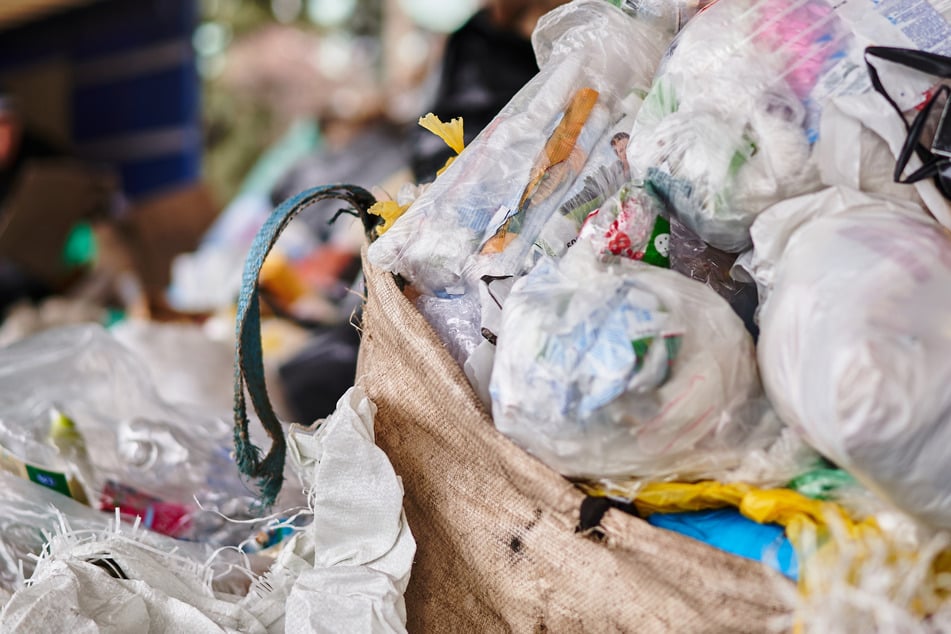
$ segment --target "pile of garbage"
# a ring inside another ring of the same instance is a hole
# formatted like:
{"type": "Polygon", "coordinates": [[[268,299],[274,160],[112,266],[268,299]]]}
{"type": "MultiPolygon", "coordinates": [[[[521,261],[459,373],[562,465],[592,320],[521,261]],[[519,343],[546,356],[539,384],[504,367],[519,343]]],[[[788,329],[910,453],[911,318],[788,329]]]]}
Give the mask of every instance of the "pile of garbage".
{"type": "Polygon", "coordinates": [[[941,126],[951,126],[938,80],[951,76],[951,8],[923,1],[834,3],[823,0],[724,0],[697,4],[576,0],[542,17],[532,37],[541,70],[431,185],[408,189],[379,209],[385,218],[366,254],[372,265],[394,273],[464,371],[501,433],[590,493],[632,501],[645,516],[739,553],[754,538],[751,525],[734,540],[724,538],[737,522],[777,524],[799,560],[792,568],[773,534],[753,556],[800,580],[795,619],[816,631],[871,631],[875,628],[941,628],[951,614],[947,570],[951,502],[944,437],[951,432],[951,330],[951,218],[941,126]],[[917,134],[938,128],[933,149],[917,134]]]}
{"type": "MultiPolygon", "coordinates": [[[[540,70],[465,149],[462,121],[421,120],[457,153],[428,185],[408,186],[370,211],[381,216],[365,258],[391,273],[446,344],[501,433],[592,496],[608,498],[652,523],[774,567],[795,610],[781,628],[809,631],[944,631],[951,628],[951,476],[945,448],[951,432],[951,212],[949,91],[938,82],[951,72],[951,6],[936,0],[575,0],[544,15],[531,37],[540,70]]],[[[128,261],[104,283],[131,316],[172,311],[179,323],[121,320],[98,304],[57,302],[14,310],[0,336],[0,630],[87,628],[242,631],[405,631],[405,591],[416,547],[403,511],[403,483],[373,439],[374,406],[358,386],[346,392],[327,419],[287,430],[283,491],[269,510],[260,507],[257,486],[240,476],[234,450],[269,444],[232,427],[235,297],[242,285],[241,265],[271,206],[275,177],[314,148],[315,129],[296,127],[253,171],[241,193],[184,256],[163,259],[167,306],[155,306],[148,289],[128,280],[128,261]]],[[[315,209],[319,236],[302,226],[286,232],[260,271],[264,349],[288,360],[318,328],[318,357],[297,357],[303,368],[320,364],[328,381],[351,380],[358,340],[349,320],[358,310],[360,223],[329,225],[338,210],[329,203],[315,209]]],[[[284,370],[273,362],[264,369],[274,378],[284,370]]]]}

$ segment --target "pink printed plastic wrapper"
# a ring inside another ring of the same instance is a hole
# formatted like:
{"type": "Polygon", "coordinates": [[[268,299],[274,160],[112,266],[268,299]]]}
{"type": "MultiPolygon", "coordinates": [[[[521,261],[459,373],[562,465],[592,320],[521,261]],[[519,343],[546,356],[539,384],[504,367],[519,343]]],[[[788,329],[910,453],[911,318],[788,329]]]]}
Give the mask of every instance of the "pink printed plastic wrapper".
{"type": "Polygon", "coordinates": [[[627,185],[588,216],[580,232],[579,241],[590,241],[599,254],[618,256],[666,268],[670,268],[670,223],[660,212],[661,207],[653,197],[641,188],[627,185]]]}
{"type": "Polygon", "coordinates": [[[177,538],[186,536],[191,526],[190,517],[194,510],[180,504],[168,503],[133,488],[108,480],[103,489],[99,510],[108,511],[118,508],[123,519],[132,522],[138,515],[144,527],[159,533],[177,538]]]}

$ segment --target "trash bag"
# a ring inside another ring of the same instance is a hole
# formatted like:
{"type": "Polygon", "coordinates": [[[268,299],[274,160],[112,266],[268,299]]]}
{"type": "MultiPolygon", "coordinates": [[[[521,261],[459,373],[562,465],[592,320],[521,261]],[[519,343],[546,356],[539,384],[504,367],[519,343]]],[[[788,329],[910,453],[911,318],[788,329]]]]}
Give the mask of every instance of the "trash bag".
{"type": "MultiPolygon", "coordinates": [[[[662,195],[674,215],[710,245],[735,254],[750,246],[749,227],[762,210],[789,197],[818,190],[823,185],[812,153],[822,131],[823,108],[829,103],[858,95],[868,111],[894,117],[887,103],[873,92],[863,57],[864,41],[900,45],[917,38],[933,45],[927,33],[948,28],[944,17],[925,1],[918,4],[914,15],[891,16],[891,3],[876,3],[872,6],[816,0],[720,0],[688,22],[672,46],[637,117],[628,150],[632,171],[662,195]]],[[[921,95],[929,86],[919,82],[907,96],[921,95]]]]}
{"type": "Polygon", "coordinates": [[[509,103],[495,119],[384,235],[370,246],[369,259],[377,265],[403,276],[421,292],[430,295],[458,295],[466,291],[466,278],[473,282],[483,275],[519,274],[535,239],[580,174],[593,147],[615,121],[621,102],[632,93],[645,91],[671,35],[650,24],[637,20],[601,0],[576,0],[543,16],[532,37],[541,70],[509,103]]]}
{"type": "Polygon", "coordinates": [[[863,484],[901,509],[935,527],[951,528],[951,469],[944,452],[951,439],[951,332],[951,235],[916,205],[838,187],[780,203],[764,213],[753,226],[752,272],[766,296],[760,315],[759,361],[765,388],[780,417],[799,432],[828,459],[855,475],[863,484]]]}
{"type": "Polygon", "coordinates": [[[709,288],[672,271],[624,259],[600,263],[589,243],[579,242],[560,262],[544,261],[515,284],[504,307],[490,387],[495,425],[503,433],[563,475],[596,479],[637,475],[655,478],[700,476],[736,466],[745,452],[769,443],[779,431],[772,418],[761,417],[764,407],[752,340],[728,305],[709,288]]]}

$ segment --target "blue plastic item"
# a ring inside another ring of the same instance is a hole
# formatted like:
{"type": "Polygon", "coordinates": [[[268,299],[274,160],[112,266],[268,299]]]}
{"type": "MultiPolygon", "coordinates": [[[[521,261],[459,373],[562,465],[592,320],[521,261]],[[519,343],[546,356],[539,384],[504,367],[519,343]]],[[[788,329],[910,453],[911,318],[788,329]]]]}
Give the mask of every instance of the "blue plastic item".
{"type": "Polygon", "coordinates": [[[798,580],[798,562],[794,551],[781,526],[770,524],[759,524],[743,516],[734,509],[720,509],[716,510],[664,514],[655,512],[647,520],[652,525],[683,534],[730,553],[766,564],[793,580],[798,580]]]}

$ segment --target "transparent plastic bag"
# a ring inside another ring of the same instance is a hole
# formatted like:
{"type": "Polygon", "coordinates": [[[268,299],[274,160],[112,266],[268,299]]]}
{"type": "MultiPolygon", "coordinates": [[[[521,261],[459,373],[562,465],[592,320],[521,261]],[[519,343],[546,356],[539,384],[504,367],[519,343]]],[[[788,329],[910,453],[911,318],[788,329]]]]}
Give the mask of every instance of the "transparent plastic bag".
{"type": "Polygon", "coordinates": [[[590,215],[596,211],[616,192],[632,178],[627,157],[627,146],[635,114],[642,100],[642,96],[631,94],[622,108],[624,115],[619,122],[610,127],[594,147],[583,169],[571,189],[563,196],[563,200],[545,224],[532,248],[530,259],[524,268],[528,270],[542,257],[560,257],[575,242],[582,227],[590,215]]]}
{"type": "Polygon", "coordinates": [[[671,36],[655,25],[635,19],[602,0],[576,0],[543,16],[532,37],[541,70],[509,103],[492,122],[384,235],[370,246],[368,256],[372,264],[403,276],[425,295],[458,295],[483,275],[518,275],[536,238],[580,174],[593,147],[619,117],[622,101],[633,93],[644,94],[671,36]]]}
{"type": "Polygon", "coordinates": [[[951,286],[951,236],[917,205],[840,188],[836,188],[786,201],[766,211],[754,225],[753,275],[767,294],[760,315],[759,361],[766,391],[783,421],[796,429],[827,458],[856,476],[863,484],[904,511],[936,527],[951,528],[951,467],[945,451],[951,441],[951,286]]]}
{"type": "MultiPolygon", "coordinates": [[[[254,495],[240,478],[232,456],[232,428],[228,420],[168,404],[159,397],[144,366],[103,328],[91,324],[48,331],[0,350],[0,446],[21,472],[20,463],[41,468],[31,479],[38,482],[48,480],[59,471],[54,466],[63,465],[64,476],[79,479],[93,508],[119,506],[126,517],[141,515],[146,526],[169,535],[223,545],[240,543],[247,535],[247,527],[226,521],[218,512],[235,519],[246,519],[258,516],[254,495]],[[72,420],[88,460],[88,469],[74,463],[52,441],[50,415],[52,408],[72,420]]],[[[287,501],[301,495],[287,486],[287,501]]]]}
{"type": "Polygon", "coordinates": [[[479,326],[479,303],[472,294],[454,298],[444,298],[422,295],[415,302],[417,309],[427,320],[447,346],[451,355],[462,366],[476,348],[483,340],[479,326]]]}
{"type": "MultiPolygon", "coordinates": [[[[924,17],[890,15],[891,3],[860,2],[834,3],[823,0],[720,0],[688,22],[674,42],[637,117],[629,147],[631,169],[658,191],[683,223],[711,245],[728,252],[738,253],[750,245],[748,230],[756,216],[772,204],[822,187],[812,150],[821,133],[822,108],[834,98],[872,93],[863,55],[865,43],[907,45],[908,38],[926,38],[929,30],[946,28],[948,23],[925,1],[914,10],[924,17]]],[[[867,105],[887,113],[888,104],[875,98],[867,105]]]]}
{"type": "Polygon", "coordinates": [[[754,321],[758,306],[757,288],[747,280],[734,278],[732,272],[737,256],[715,248],[706,243],[675,218],[669,221],[670,233],[670,241],[669,254],[670,268],[710,287],[728,302],[755,339],[758,335],[758,327],[754,321]]]}
{"type": "Polygon", "coordinates": [[[545,260],[515,285],[505,305],[491,382],[494,421],[500,431],[566,476],[590,478],[645,476],[654,478],[698,476],[738,466],[744,452],[767,445],[778,434],[778,426],[762,415],[764,406],[751,339],[728,305],[710,289],[675,272],[621,258],[601,262],[590,243],[580,242],[558,262],[545,260]]]}
{"type": "Polygon", "coordinates": [[[699,11],[716,0],[607,0],[612,4],[619,7],[623,10],[642,19],[653,19],[674,34],[678,31],[699,11]]]}

